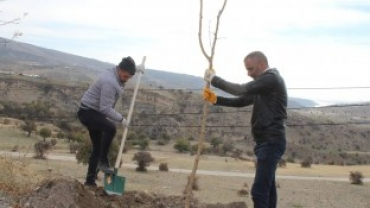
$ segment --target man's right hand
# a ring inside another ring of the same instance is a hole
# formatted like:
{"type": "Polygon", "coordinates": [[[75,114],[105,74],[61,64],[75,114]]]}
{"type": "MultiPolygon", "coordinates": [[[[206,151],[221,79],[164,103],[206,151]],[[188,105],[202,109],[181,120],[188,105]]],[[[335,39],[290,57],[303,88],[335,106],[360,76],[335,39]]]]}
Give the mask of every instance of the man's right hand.
{"type": "Polygon", "coordinates": [[[207,87],[208,88],[204,88],[203,94],[203,98],[204,100],[212,103],[213,104],[215,104],[217,101],[217,97],[215,93],[209,88],[207,87]]]}
{"type": "Polygon", "coordinates": [[[129,125],[126,119],[124,118],[122,118],[121,123],[123,127],[128,127],[129,125]]]}
{"type": "Polygon", "coordinates": [[[216,75],[214,70],[212,69],[206,69],[205,72],[204,76],[204,80],[207,82],[212,82],[213,77],[216,75]]]}

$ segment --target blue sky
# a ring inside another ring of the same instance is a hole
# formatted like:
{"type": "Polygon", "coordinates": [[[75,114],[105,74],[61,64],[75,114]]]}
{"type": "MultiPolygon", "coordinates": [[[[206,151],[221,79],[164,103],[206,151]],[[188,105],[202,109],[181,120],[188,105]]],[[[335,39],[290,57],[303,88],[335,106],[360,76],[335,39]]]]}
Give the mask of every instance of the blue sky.
{"type": "MultiPolygon", "coordinates": [[[[229,0],[220,24],[219,40],[216,47],[215,68],[217,74],[231,81],[240,83],[249,81],[242,62],[245,55],[254,50],[261,50],[267,54],[271,67],[277,67],[285,78],[288,88],[311,87],[359,87],[370,86],[370,0],[313,0],[309,1],[283,0],[278,1],[270,0],[251,1],[247,0],[229,0]]],[[[139,61],[144,54],[148,57],[146,65],[150,68],[201,76],[207,64],[199,48],[197,37],[199,4],[198,0],[85,0],[74,1],[70,0],[59,1],[47,0],[0,0],[0,21],[22,16],[24,12],[30,13],[17,25],[0,26],[0,36],[10,38],[16,30],[22,31],[24,35],[16,40],[113,63],[117,63],[123,56],[131,55],[139,61]]],[[[370,89],[356,90],[290,90],[289,95],[323,101],[370,101],[370,89]]],[[[209,43],[209,27],[213,29],[217,12],[223,2],[219,0],[204,0],[204,43],[209,43]]]]}

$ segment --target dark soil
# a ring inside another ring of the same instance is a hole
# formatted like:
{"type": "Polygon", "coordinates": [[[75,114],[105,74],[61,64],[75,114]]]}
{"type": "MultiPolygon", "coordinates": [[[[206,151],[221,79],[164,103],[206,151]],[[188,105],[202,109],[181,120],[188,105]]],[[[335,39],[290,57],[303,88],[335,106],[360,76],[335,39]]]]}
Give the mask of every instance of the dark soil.
{"type": "MultiPolygon", "coordinates": [[[[74,179],[63,177],[50,180],[44,181],[37,189],[26,195],[21,197],[19,203],[19,207],[32,208],[111,208],[184,208],[184,196],[168,196],[157,194],[148,193],[140,191],[128,191],[122,196],[107,195],[103,188],[90,188],[86,187],[74,179]]],[[[199,202],[198,200],[193,198],[191,204],[191,208],[247,208],[246,202],[235,202],[227,204],[211,204],[199,202]]]]}

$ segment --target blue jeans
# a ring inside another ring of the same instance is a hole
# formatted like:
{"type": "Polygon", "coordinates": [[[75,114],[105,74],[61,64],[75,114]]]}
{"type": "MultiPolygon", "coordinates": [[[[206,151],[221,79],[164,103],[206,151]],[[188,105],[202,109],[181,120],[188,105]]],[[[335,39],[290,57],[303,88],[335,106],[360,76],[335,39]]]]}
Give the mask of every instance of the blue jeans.
{"type": "Polygon", "coordinates": [[[278,162],[284,153],[286,148],[286,142],[285,137],[279,141],[273,143],[269,142],[262,143],[255,146],[254,151],[257,158],[256,170],[254,182],[251,192],[253,203],[254,201],[254,208],[276,208],[277,202],[277,193],[275,183],[275,174],[278,162]]]}

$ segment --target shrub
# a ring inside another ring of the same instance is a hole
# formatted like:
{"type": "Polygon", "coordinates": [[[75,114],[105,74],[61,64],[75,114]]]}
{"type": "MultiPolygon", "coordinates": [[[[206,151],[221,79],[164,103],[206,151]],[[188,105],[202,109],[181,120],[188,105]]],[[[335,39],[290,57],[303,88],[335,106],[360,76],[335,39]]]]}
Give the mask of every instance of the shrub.
{"type": "Polygon", "coordinates": [[[212,143],[210,144],[214,147],[218,147],[221,143],[222,145],[222,139],[217,137],[213,138],[212,138],[210,143],[212,143]]]}
{"type": "Polygon", "coordinates": [[[242,189],[237,192],[239,196],[248,196],[249,195],[249,191],[245,189],[242,189]]]}
{"type": "Polygon", "coordinates": [[[81,144],[73,143],[72,142],[69,146],[71,155],[72,154],[76,154],[79,149],[81,146],[81,144]]]}
{"type": "Polygon", "coordinates": [[[232,152],[231,157],[234,158],[239,159],[241,156],[243,152],[242,150],[238,149],[234,149],[232,152]]]}
{"type": "Polygon", "coordinates": [[[246,151],[246,155],[250,157],[252,157],[254,154],[254,152],[252,151],[246,151]]]}
{"type": "Polygon", "coordinates": [[[6,125],[10,124],[10,120],[6,118],[6,119],[3,120],[3,124],[6,125]]]}
{"type": "Polygon", "coordinates": [[[284,159],[280,159],[278,163],[278,166],[281,167],[285,168],[287,165],[287,161],[284,159]]]}
{"type": "Polygon", "coordinates": [[[14,152],[18,152],[19,148],[18,144],[17,146],[16,144],[12,149],[11,151],[14,152]]]}
{"type": "Polygon", "coordinates": [[[162,171],[169,171],[168,164],[166,163],[160,163],[159,166],[159,170],[162,171]]]}
{"type": "Polygon", "coordinates": [[[357,171],[353,172],[351,170],[350,175],[350,180],[351,184],[360,185],[364,184],[363,183],[363,176],[361,172],[357,171]]]}
{"type": "Polygon", "coordinates": [[[162,139],[158,139],[157,142],[158,145],[162,145],[163,146],[169,143],[167,140],[160,138],[162,139]]]}
{"type": "Polygon", "coordinates": [[[49,142],[41,141],[36,143],[35,142],[34,149],[35,153],[34,158],[37,159],[46,159],[46,154],[49,149],[50,151],[51,145],[49,142]]]}
{"type": "Polygon", "coordinates": [[[53,138],[53,140],[52,138],[50,142],[52,146],[55,146],[57,144],[57,140],[53,138]]]}
{"type": "Polygon", "coordinates": [[[288,157],[286,160],[286,162],[293,163],[295,163],[295,159],[291,157],[288,157]]]}
{"type": "Polygon", "coordinates": [[[231,142],[233,141],[228,140],[224,141],[224,142],[222,146],[222,148],[225,153],[226,155],[226,153],[231,151],[235,148],[233,143],[231,142]]]}
{"type": "Polygon", "coordinates": [[[186,152],[190,150],[190,141],[185,139],[180,139],[174,144],[174,148],[180,152],[186,152]]]}
{"type": "Polygon", "coordinates": [[[143,139],[135,139],[130,142],[130,144],[134,146],[138,145],[140,148],[140,150],[144,150],[147,149],[148,145],[149,147],[149,139],[145,139],[147,138],[143,139]]]}
{"type": "Polygon", "coordinates": [[[310,168],[312,163],[312,160],[309,158],[304,159],[301,163],[301,167],[306,168],[310,168]]]}
{"type": "Polygon", "coordinates": [[[60,139],[64,139],[65,138],[65,134],[62,132],[58,132],[57,134],[57,138],[60,139]]]}
{"type": "Polygon", "coordinates": [[[136,163],[138,166],[136,169],[136,171],[140,171],[143,172],[147,171],[146,166],[147,168],[150,164],[150,163],[154,161],[154,159],[149,152],[144,151],[140,151],[136,153],[135,154],[132,160],[136,161],[136,163]]]}

